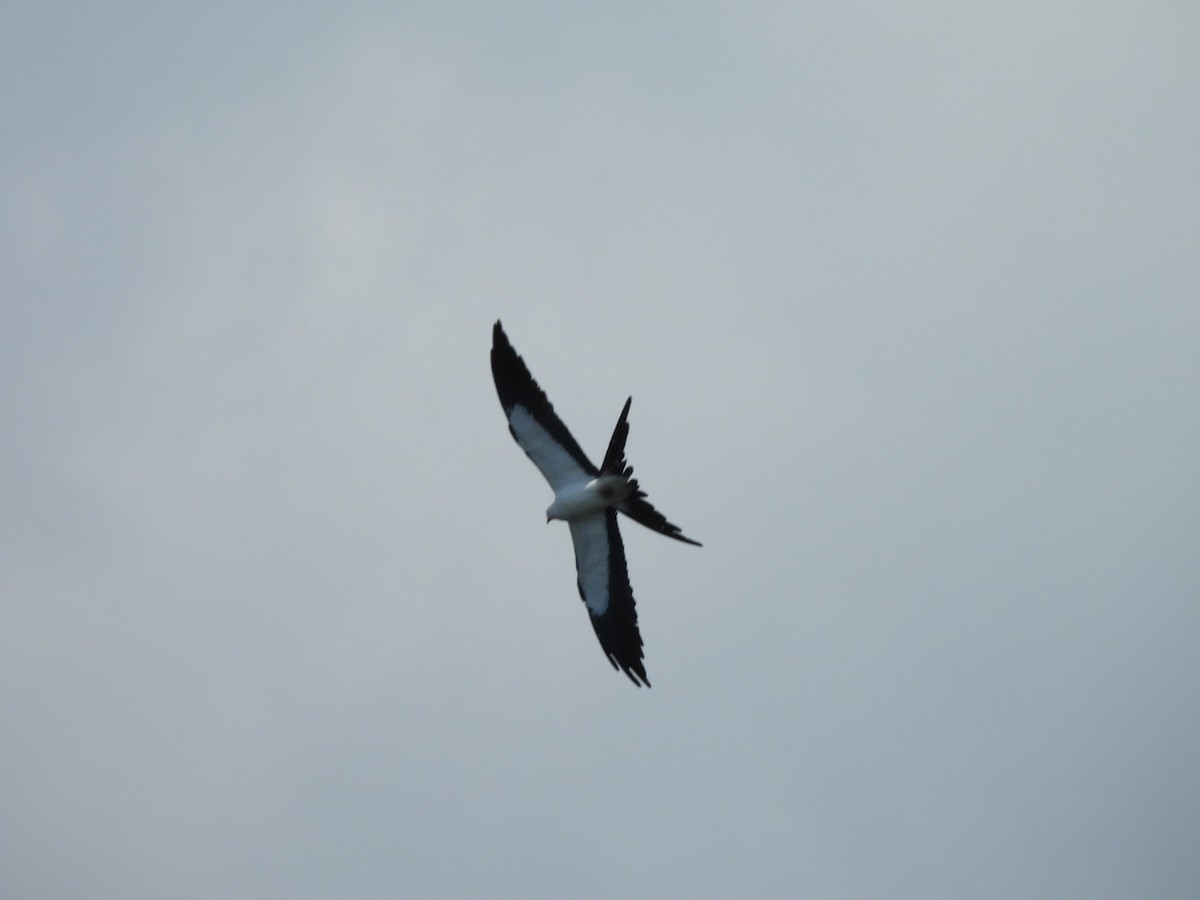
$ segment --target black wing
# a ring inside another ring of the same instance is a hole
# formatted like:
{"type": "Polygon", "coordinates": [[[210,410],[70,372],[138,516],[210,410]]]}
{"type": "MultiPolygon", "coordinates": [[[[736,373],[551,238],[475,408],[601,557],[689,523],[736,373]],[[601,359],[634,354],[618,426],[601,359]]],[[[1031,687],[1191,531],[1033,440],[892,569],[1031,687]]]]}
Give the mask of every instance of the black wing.
{"type": "Polygon", "coordinates": [[[599,473],[555,412],[552,405],[510,343],[498,320],[494,326],[491,365],[500,402],[509,422],[510,433],[554,488],[588,477],[594,477],[599,473]]]}

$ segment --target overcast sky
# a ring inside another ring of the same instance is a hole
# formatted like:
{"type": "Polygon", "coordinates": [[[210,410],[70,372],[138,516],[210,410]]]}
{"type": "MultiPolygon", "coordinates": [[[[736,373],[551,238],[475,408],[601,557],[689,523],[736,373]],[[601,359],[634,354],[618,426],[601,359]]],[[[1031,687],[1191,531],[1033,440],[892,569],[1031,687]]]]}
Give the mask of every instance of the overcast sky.
{"type": "Polygon", "coordinates": [[[1189,898],[1200,895],[1200,20],[1194,2],[846,3],[96,3],[9,3],[0,14],[0,404],[0,894],[13,900],[229,898],[1189,898]],[[626,521],[623,530],[653,690],[638,690],[606,663],[578,597],[568,529],[543,521],[551,492],[508,435],[487,364],[497,317],[585,449],[600,458],[625,396],[634,395],[628,453],[653,503],[704,547],[684,547],[626,521]]]}

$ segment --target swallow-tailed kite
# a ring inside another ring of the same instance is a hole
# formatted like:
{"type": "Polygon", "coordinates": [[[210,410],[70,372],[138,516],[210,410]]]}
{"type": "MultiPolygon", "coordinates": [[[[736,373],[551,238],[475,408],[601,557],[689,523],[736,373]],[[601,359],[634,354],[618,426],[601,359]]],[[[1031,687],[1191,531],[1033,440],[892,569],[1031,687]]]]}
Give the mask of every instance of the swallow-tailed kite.
{"type": "Polygon", "coordinates": [[[494,327],[491,364],[498,395],[513,437],[553,488],[555,498],[547,510],[547,521],[558,519],[568,522],[574,546],[578,588],[600,643],[610,662],[638,685],[649,685],[643,662],[642,642],[616,515],[618,511],[661,534],[689,544],[701,546],[683,534],[648,502],[624,457],[631,397],[626,401],[600,469],[593,465],[564,425],[497,321],[494,327]]]}

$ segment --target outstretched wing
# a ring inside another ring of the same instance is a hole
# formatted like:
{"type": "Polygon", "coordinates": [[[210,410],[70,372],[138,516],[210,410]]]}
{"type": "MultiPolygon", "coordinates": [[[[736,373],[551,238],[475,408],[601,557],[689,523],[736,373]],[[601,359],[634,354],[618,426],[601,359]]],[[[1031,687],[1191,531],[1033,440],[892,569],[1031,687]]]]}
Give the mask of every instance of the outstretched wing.
{"type": "Polygon", "coordinates": [[[595,477],[598,472],[555,412],[550,402],[510,343],[498,320],[494,326],[491,364],[496,388],[513,437],[555,490],[565,485],[595,477]]]}
{"type": "Polygon", "coordinates": [[[624,672],[635,685],[650,687],[643,661],[643,645],[638,626],[636,607],[628,576],[625,555],[615,512],[609,509],[595,515],[571,520],[569,524],[575,551],[579,592],[588,610],[592,624],[601,645],[613,666],[624,672]]]}

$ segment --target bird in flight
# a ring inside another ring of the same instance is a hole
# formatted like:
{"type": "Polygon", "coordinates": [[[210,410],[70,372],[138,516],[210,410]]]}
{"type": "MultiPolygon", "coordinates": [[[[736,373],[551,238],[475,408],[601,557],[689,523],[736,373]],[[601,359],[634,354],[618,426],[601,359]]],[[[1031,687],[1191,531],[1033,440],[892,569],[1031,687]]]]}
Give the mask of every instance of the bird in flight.
{"type": "Polygon", "coordinates": [[[617,511],[664,536],[700,547],[700,543],[685,536],[648,502],[624,457],[631,397],[625,402],[600,469],[591,462],[560,419],[498,322],[494,325],[491,365],[497,391],[511,434],[553,488],[555,498],[547,510],[547,521],[558,519],[567,521],[574,545],[578,588],[600,643],[610,662],[639,686],[650,686],[643,661],[643,644],[638,627],[636,609],[617,520],[617,511]]]}

